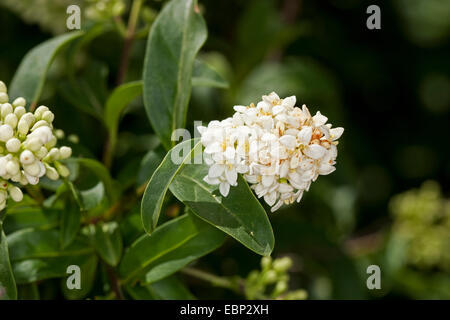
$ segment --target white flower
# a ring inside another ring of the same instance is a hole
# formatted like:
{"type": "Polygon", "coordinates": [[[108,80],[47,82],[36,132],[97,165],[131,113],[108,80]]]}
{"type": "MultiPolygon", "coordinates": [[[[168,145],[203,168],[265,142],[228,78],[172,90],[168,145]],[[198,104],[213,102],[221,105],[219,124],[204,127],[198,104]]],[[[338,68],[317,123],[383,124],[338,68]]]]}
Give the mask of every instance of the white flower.
{"type": "Polygon", "coordinates": [[[263,198],[273,212],[283,205],[301,201],[304,191],[308,191],[311,184],[320,175],[327,175],[334,171],[335,160],[337,156],[337,141],[343,133],[343,128],[332,128],[331,124],[327,124],[328,118],[318,112],[312,117],[305,104],[301,108],[295,107],[296,97],[292,96],[282,99],[273,92],[264,96],[255,106],[252,102],[249,106],[238,105],[234,106],[235,114],[230,118],[220,121],[211,121],[207,127],[198,127],[204,147],[205,162],[210,166],[208,174],[204,179],[208,184],[219,185],[219,191],[224,197],[229,194],[230,186],[236,186],[238,173],[241,173],[259,198],[263,198]]]}

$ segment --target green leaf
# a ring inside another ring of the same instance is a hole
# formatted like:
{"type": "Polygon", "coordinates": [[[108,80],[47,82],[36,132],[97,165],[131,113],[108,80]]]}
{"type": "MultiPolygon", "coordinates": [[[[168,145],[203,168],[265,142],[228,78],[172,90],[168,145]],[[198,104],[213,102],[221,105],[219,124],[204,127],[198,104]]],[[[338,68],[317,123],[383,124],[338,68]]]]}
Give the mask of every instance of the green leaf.
{"type": "Polygon", "coordinates": [[[138,173],[136,182],[138,186],[140,186],[147,182],[161,163],[165,155],[165,152],[162,145],[154,150],[149,151],[142,159],[138,173]]]}
{"type": "Polygon", "coordinates": [[[141,205],[141,213],[142,221],[145,231],[150,234],[156,228],[160,214],[163,201],[170,184],[183,165],[192,162],[194,150],[199,150],[201,146],[199,139],[192,139],[179,144],[169,151],[153,174],[148,184],[144,193],[141,205]],[[182,151],[182,158],[176,159],[178,163],[174,163],[173,158],[180,155],[182,151]],[[192,144],[195,146],[192,148],[192,144]]]}
{"type": "Polygon", "coordinates": [[[140,285],[130,286],[126,288],[131,297],[136,300],[194,300],[196,299],[184,284],[175,276],[170,276],[163,279],[152,284],[147,285],[143,286],[140,285]]]}
{"type": "Polygon", "coordinates": [[[82,166],[88,169],[99,178],[99,180],[103,182],[106,193],[111,203],[115,202],[119,195],[119,190],[116,186],[115,182],[112,178],[107,168],[103,164],[98,161],[94,159],[86,158],[73,158],[65,161],[69,162],[77,162],[82,166]]]}
{"type": "Polygon", "coordinates": [[[83,275],[83,266],[96,255],[90,254],[85,254],[83,255],[75,255],[46,258],[34,258],[13,262],[12,266],[15,277],[18,284],[25,284],[52,278],[56,278],[67,277],[67,267],[71,265],[78,265],[82,269],[81,272],[83,275]]]}
{"type": "Polygon", "coordinates": [[[171,192],[181,201],[188,206],[197,215],[231,236],[256,253],[263,255],[270,255],[274,246],[274,237],[271,225],[265,211],[250,189],[245,180],[240,176],[238,178],[238,186],[229,188],[231,189],[227,197],[222,197],[218,191],[218,187],[207,184],[203,179],[208,173],[208,166],[192,164],[184,167],[175,178],[170,187],[171,192]]]}
{"type": "Polygon", "coordinates": [[[215,70],[211,66],[206,63],[202,61],[197,59],[194,64],[194,68],[192,76],[192,86],[202,86],[211,87],[224,88],[228,88],[229,86],[228,82],[215,70]]]}
{"type": "Polygon", "coordinates": [[[104,184],[100,181],[98,184],[93,187],[89,189],[80,191],[80,195],[84,210],[89,210],[93,209],[101,204],[104,198],[105,194],[104,184]]]}
{"type": "Polygon", "coordinates": [[[91,230],[90,231],[94,246],[101,257],[105,262],[112,266],[116,266],[119,262],[122,255],[123,245],[122,239],[118,223],[114,221],[110,222],[102,222],[98,223],[95,227],[91,225],[91,230]]]}
{"type": "Polygon", "coordinates": [[[1,221],[0,224],[0,300],[13,300],[17,299],[17,291],[15,279],[12,270],[10,262],[7,240],[2,228],[1,221]]]}
{"type": "Polygon", "coordinates": [[[148,39],[143,73],[144,89],[144,104],[151,123],[155,131],[161,139],[162,144],[168,149],[172,146],[171,135],[176,128],[184,128],[185,124],[188,104],[191,92],[191,79],[195,57],[207,37],[207,32],[203,17],[194,11],[195,0],[171,0],[162,10],[152,26],[148,39]]]}
{"type": "Polygon", "coordinates": [[[81,222],[81,212],[79,206],[73,201],[67,201],[66,205],[63,209],[61,213],[60,224],[60,243],[63,249],[64,248],[71,244],[75,238],[77,233],[80,228],[81,222]]]}
{"type": "Polygon", "coordinates": [[[144,235],[137,240],[126,250],[119,268],[120,275],[124,284],[140,279],[147,283],[155,282],[177,271],[196,259],[207,254],[222,245],[225,239],[224,234],[201,220],[190,214],[185,214],[160,226],[154,231],[152,235],[144,235]]]}
{"type": "Polygon", "coordinates": [[[63,249],[61,248],[59,238],[59,230],[54,230],[23,229],[8,235],[7,240],[9,244],[10,252],[10,258],[12,262],[22,260],[37,258],[47,258],[79,255],[91,253],[94,250],[88,246],[88,241],[80,237],[76,239],[67,247],[63,249]]]}
{"type": "Polygon", "coordinates": [[[71,300],[79,300],[84,298],[88,295],[92,288],[94,284],[96,274],[98,265],[98,258],[94,255],[92,255],[87,257],[86,261],[83,264],[79,265],[80,269],[81,277],[80,281],[81,289],[68,289],[67,285],[67,281],[68,273],[61,281],[61,287],[65,298],[71,300]]]}
{"type": "Polygon", "coordinates": [[[9,234],[20,229],[29,228],[50,229],[50,228],[58,226],[59,222],[59,218],[61,214],[61,211],[56,209],[49,209],[37,207],[33,207],[27,206],[28,207],[16,208],[13,210],[8,209],[8,219],[5,220],[3,226],[5,233],[9,234]]]}
{"type": "Polygon", "coordinates": [[[25,98],[30,104],[30,106],[37,104],[40,95],[43,88],[46,75],[52,61],[61,49],[70,42],[80,37],[84,32],[72,32],[55,37],[40,44],[27,53],[19,66],[17,71],[14,76],[9,89],[10,97],[13,99],[20,96],[25,98]]]}
{"type": "Polygon", "coordinates": [[[109,132],[110,141],[109,142],[113,151],[117,140],[117,134],[120,117],[123,111],[128,105],[131,102],[136,98],[142,94],[142,81],[137,81],[133,82],[127,83],[118,87],[112,92],[107,101],[104,113],[104,120],[109,132]]]}

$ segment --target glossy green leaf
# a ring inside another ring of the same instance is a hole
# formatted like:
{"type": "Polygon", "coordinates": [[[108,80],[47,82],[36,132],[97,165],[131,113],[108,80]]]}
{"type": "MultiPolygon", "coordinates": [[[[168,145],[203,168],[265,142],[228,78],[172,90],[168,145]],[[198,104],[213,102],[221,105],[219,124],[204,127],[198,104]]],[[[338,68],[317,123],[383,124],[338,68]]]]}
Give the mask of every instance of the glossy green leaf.
{"type": "Polygon", "coordinates": [[[142,159],[138,173],[137,178],[137,185],[140,186],[148,182],[151,177],[162,161],[165,155],[165,152],[162,146],[154,150],[149,151],[142,159]]]}
{"type": "Polygon", "coordinates": [[[104,112],[104,120],[109,132],[111,148],[114,148],[117,140],[117,134],[120,117],[124,109],[136,98],[142,94],[142,81],[136,81],[121,85],[114,90],[108,98],[104,112]]]}
{"type": "Polygon", "coordinates": [[[150,235],[144,235],[137,240],[126,250],[119,269],[120,275],[123,283],[129,283],[140,279],[148,283],[157,281],[177,271],[196,259],[207,254],[222,245],[225,239],[224,234],[201,220],[190,214],[185,214],[160,226],[150,235]]]}
{"type": "Polygon", "coordinates": [[[140,285],[131,286],[127,287],[127,291],[133,299],[138,300],[195,300],[195,298],[185,285],[175,276],[170,276],[151,284],[142,286],[140,285]]]}
{"type": "Polygon", "coordinates": [[[30,228],[49,229],[55,227],[59,224],[59,218],[61,214],[61,211],[56,209],[49,209],[37,207],[31,207],[27,206],[22,208],[16,208],[13,210],[8,210],[8,219],[5,220],[3,226],[5,233],[9,234],[20,229],[30,228]]]}
{"type": "Polygon", "coordinates": [[[255,252],[262,255],[270,255],[274,246],[274,237],[271,225],[265,211],[250,189],[245,180],[240,176],[238,178],[238,186],[230,188],[230,191],[227,197],[222,197],[218,190],[218,186],[209,185],[202,180],[208,173],[208,166],[192,164],[184,167],[175,178],[170,187],[171,192],[181,201],[188,206],[197,215],[231,236],[255,252]]]}
{"type": "Polygon", "coordinates": [[[98,262],[98,258],[94,255],[92,255],[87,257],[83,264],[79,265],[80,269],[81,276],[80,283],[81,289],[68,289],[67,285],[67,281],[68,273],[61,281],[61,287],[63,294],[66,299],[73,300],[77,300],[85,298],[91,290],[94,284],[95,278],[97,272],[98,262]]]}
{"type": "Polygon", "coordinates": [[[199,150],[201,147],[199,139],[194,139],[182,142],[169,151],[153,174],[147,186],[143,196],[141,207],[141,215],[144,228],[147,233],[151,233],[156,228],[160,214],[163,201],[170,184],[176,175],[185,164],[193,161],[194,150],[199,150]],[[174,159],[177,160],[175,164],[174,159]],[[180,153],[182,154],[180,158],[180,153]]]}
{"type": "Polygon", "coordinates": [[[10,262],[8,245],[7,240],[2,228],[1,221],[0,223],[0,300],[13,300],[17,299],[17,291],[15,279],[12,270],[10,262]]]}
{"type": "Polygon", "coordinates": [[[83,32],[71,32],[55,37],[40,44],[27,53],[14,76],[9,89],[9,94],[12,99],[16,98],[20,96],[25,98],[30,105],[35,105],[38,101],[43,88],[46,75],[52,61],[61,49],[70,42],[78,38],[83,35],[83,32]]]}
{"type": "Polygon", "coordinates": [[[71,244],[75,238],[77,233],[80,228],[81,222],[81,212],[79,206],[73,201],[67,201],[65,208],[63,208],[61,212],[60,223],[60,243],[63,249],[64,248],[71,244]]]}
{"type": "Polygon", "coordinates": [[[110,222],[101,222],[95,226],[90,226],[92,230],[90,230],[94,246],[102,259],[110,265],[112,266],[116,266],[120,260],[122,255],[123,245],[122,239],[118,223],[114,221],[110,222]]]}
{"type": "Polygon", "coordinates": [[[80,195],[84,210],[90,210],[96,207],[101,204],[104,199],[105,195],[105,190],[104,185],[101,181],[98,184],[93,187],[89,189],[80,191],[80,195]]]}
{"type": "Polygon", "coordinates": [[[195,0],[171,0],[162,10],[152,26],[148,39],[143,73],[144,89],[144,104],[151,123],[155,131],[161,139],[162,144],[168,149],[172,146],[171,135],[176,128],[184,128],[185,124],[188,104],[191,92],[191,78],[196,55],[207,38],[207,32],[203,17],[194,11],[195,0]]]}
{"type": "Polygon", "coordinates": [[[45,258],[32,258],[13,262],[12,265],[14,275],[18,284],[25,284],[52,278],[58,278],[67,277],[67,267],[71,265],[78,265],[82,269],[81,272],[83,275],[83,266],[96,256],[92,254],[74,255],[45,258]]]}
{"type": "Polygon", "coordinates": [[[11,261],[14,261],[37,258],[46,258],[81,255],[90,253],[94,250],[89,247],[88,241],[80,237],[75,240],[67,247],[63,249],[61,248],[59,238],[59,230],[54,230],[23,229],[8,235],[7,240],[9,244],[11,261]]]}
{"type": "Polygon", "coordinates": [[[211,66],[206,63],[202,61],[197,59],[194,64],[193,74],[192,75],[192,86],[201,86],[221,88],[228,88],[229,85],[227,81],[223,79],[223,77],[215,70],[211,66]]]}
{"type": "Polygon", "coordinates": [[[87,168],[103,182],[106,193],[110,201],[113,202],[118,198],[119,194],[119,190],[116,185],[115,181],[112,178],[107,168],[100,162],[94,159],[86,158],[75,158],[67,160],[68,162],[73,161],[79,163],[83,167],[87,168]]]}

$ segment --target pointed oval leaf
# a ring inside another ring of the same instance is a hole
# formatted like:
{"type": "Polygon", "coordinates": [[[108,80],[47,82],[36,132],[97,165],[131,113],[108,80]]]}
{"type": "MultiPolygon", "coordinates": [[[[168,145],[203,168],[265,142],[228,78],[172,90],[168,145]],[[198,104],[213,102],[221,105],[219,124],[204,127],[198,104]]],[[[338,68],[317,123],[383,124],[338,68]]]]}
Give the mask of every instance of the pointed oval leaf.
{"type": "Polygon", "coordinates": [[[141,205],[141,217],[144,228],[147,233],[151,233],[156,228],[164,198],[171,183],[177,173],[178,173],[185,163],[191,162],[195,148],[201,145],[199,139],[192,139],[179,144],[169,151],[159,166],[154,172],[148,184],[144,193],[141,205]],[[173,160],[175,156],[179,156],[180,152],[183,152],[182,157],[175,162],[173,160]],[[191,148],[193,143],[195,147],[191,148]]]}
{"type": "Polygon", "coordinates": [[[162,144],[168,149],[172,146],[171,135],[176,128],[184,128],[188,104],[191,92],[191,78],[195,57],[208,36],[204,20],[194,9],[195,0],[172,0],[162,10],[155,21],[148,37],[143,76],[144,86],[144,104],[151,123],[155,131],[161,139],[162,144]]]}
{"type": "Polygon", "coordinates": [[[142,92],[142,81],[136,81],[134,82],[127,83],[118,87],[112,92],[107,101],[104,113],[104,120],[109,132],[110,139],[109,143],[114,147],[116,143],[117,137],[117,133],[120,117],[123,111],[129,104],[132,101],[139,96],[142,92]]]}
{"type": "Polygon", "coordinates": [[[177,271],[196,259],[207,254],[222,245],[225,239],[225,235],[213,227],[190,214],[185,214],[160,226],[154,231],[152,235],[144,235],[138,239],[126,250],[119,268],[119,272],[123,283],[130,283],[140,279],[147,283],[155,282],[177,271]]]}
{"type": "Polygon", "coordinates": [[[37,103],[42,90],[47,72],[53,59],[65,45],[83,35],[83,32],[80,31],[76,32],[72,32],[55,37],[40,44],[27,53],[14,76],[10,86],[10,97],[13,99],[20,96],[25,98],[30,105],[31,106],[37,103]]]}
{"type": "Polygon", "coordinates": [[[271,225],[264,209],[254,195],[245,180],[240,176],[238,178],[238,186],[230,188],[230,191],[227,197],[222,197],[218,191],[218,187],[207,184],[203,179],[208,173],[208,166],[192,164],[184,167],[175,178],[170,187],[170,191],[181,201],[188,206],[195,214],[231,236],[253,251],[261,255],[270,255],[274,246],[274,237],[271,225]]]}

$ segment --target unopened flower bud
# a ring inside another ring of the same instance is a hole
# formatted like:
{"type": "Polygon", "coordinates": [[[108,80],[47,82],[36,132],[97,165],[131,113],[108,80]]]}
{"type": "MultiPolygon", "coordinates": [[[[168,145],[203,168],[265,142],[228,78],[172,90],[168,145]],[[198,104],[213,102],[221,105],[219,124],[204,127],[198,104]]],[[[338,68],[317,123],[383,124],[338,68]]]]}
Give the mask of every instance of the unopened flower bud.
{"type": "Polygon", "coordinates": [[[29,125],[27,121],[25,119],[21,118],[18,123],[17,130],[18,128],[19,135],[20,133],[23,137],[24,136],[28,133],[29,129],[29,125]]]}
{"type": "Polygon", "coordinates": [[[17,117],[14,113],[9,113],[5,118],[4,123],[10,125],[14,130],[16,127],[18,122],[18,118],[17,117]]]}
{"type": "Polygon", "coordinates": [[[2,124],[4,125],[0,125],[0,141],[6,142],[7,141],[12,137],[14,133],[13,129],[10,125],[6,124],[2,124]]]}
{"type": "Polygon", "coordinates": [[[61,158],[59,149],[56,148],[52,148],[48,153],[46,157],[45,158],[46,161],[52,161],[59,160],[61,158]]]}
{"type": "Polygon", "coordinates": [[[41,105],[43,106],[40,106],[35,110],[34,115],[38,118],[42,118],[43,113],[50,110],[49,109],[49,108],[45,106],[41,105]]]}
{"type": "Polygon", "coordinates": [[[48,128],[48,122],[44,120],[40,120],[36,122],[33,126],[30,131],[32,131],[32,132],[38,128],[43,126],[47,126],[48,128]]]}
{"type": "Polygon", "coordinates": [[[20,171],[20,167],[18,162],[13,160],[11,160],[7,162],[6,167],[6,171],[12,176],[16,175],[20,171]]]}
{"type": "Polygon", "coordinates": [[[28,112],[24,114],[21,118],[22,121],[22,119],[27,122],[28,126],[30,127],[35,123],[36,119],[36,117],[30,112],[28,112]]]}
{"type": "Polygon", "coordinates": [[[20,158],[20,162],[25,165],[28,165],[34,163],[35,159],[34,155],[33,154],[30,150],[25,150],[21,153],[20,158]]]}
{"type": "Polygon", "coordinates": [[[26,103],[26,101],[23,97],[19,97],[15,99],[12,104],[15,107],[25,107],[26,103]]]}
{"type": "Polygon", "coordinates": [[[292,260],[288,257],[284,257],[279,259],[274,260],[273,265],[274,270],[278,272],[285,272],[291,268],[292,264],[292,260]]]}
{"type": "Polygon", "coordinates": [[[70,135],[69,135],[67,139],[71,142],[75,144],[79,143],[79,137],[77,135],[73,134],[72,134],[70,135]]]}
{"type": "Polygon", "coordinates": [[[64,146],[59,149],[60,159],[65,159],[69,158],[72,154],[72,149],[70,147],[64,146]]]}
{"type": "Polygon", "coordinates": [[[264,256],[261,260],[261,265],[262,269],[265,269],[270,267],[272,260],[273,259],[269,256],[264,256]]]}
{"type": "Polygon", "coordinates": [[[265,283],[274,283],[277,279],[277,273],[273,270],[268,270],[265,274],[265,275],[264,279],[263,279],[265,283]]]}
{"type": "Polygon", "coordinates": [[[26,171],[24,174],[29,184],[34,185],[38,184],[39,180],[39,178],[35,176],[29,175],[26,171]]]}
{"type": "Polygon", "coordinates": [[[1,105],[1,117],[5,118],[7,115],[13,112],[13,108],[11,104],[7,103],[5,103],[1,105]]]}
{"type": "Polygon", "coordinates": [[[10,138],[6,143],[6,148],[8,151],[9,152],[15,153],[15,152],[19,151],[21,144],[20,140],[16,138],[10,138]]]}
{"type": "Polygon", "coordinates": [[[7,92],[7,88],[4,82],[0,81],[0,92],[5,93],[7,92]]]}
{"type": "Polygon", "coordinates": [[[41,168],[39,164],[39,161],[34,161],[33,163],[29,164],[23,164],[23,166],[22,166],[25,172],[29,175],[37,177],[41,172],[41,168]]]}
{"type": "Polygon", "coordinates": [[[0,103],[7,103],[9,99],[8,94],[4,92],[0,92],[0,103]]]}
{"type": "Polygon", "coordinates": [[[282,280],[278,282],[277,283],[274,290],[273,295],[276,296],[280,295],[288,289],[288,285],[286,281],[284,280],[282,280]]]}
{"type": "Polygon", "coordinates": [[[69,176],[70,172],[68,168],[59,162],[57,161],[54,162],[56,169],[61,176],[64,177],[65,177],[69,176]]]}
{"type": "Polygon", "coordinates": [[[39,149],[39,150],[35,152],[35,156],[40,159],[44,158],[48,153],[48,149],[43,146],[39,149]]]}
{"type": "Polygon", "coordinates": [[[45,144],[45,146],[49,149],[53,148],[56,145],[57,141],[56,137],[52,135],[52,136],[48,143],[45,144]]]}
{"type": "Polygon", "coordinates": [[[23,107],[19,107],[21,106],[14,108],[14,113],[17,117],[19,119],[26,113],[26,109],[23,107]]]}
{"type": "Polygon", "coordinates": [[[46,176],[51,180],[55,180],[59,179],[59,174],[56,169],[47,164],[45,164],[46,170],[46,176]]]}
{"type": "Polygon", "coordinates": [[[52,123],[54,119],[54,115],[50,110],[46,111],[42,114],[41,118],[47,122],[50,123],[52,123]]]}
{"type": "Polygon", "coordinates": [[[55,135],[57,139],[63,139],[65,135],[63,130],[59,129],[58,129],[54,131],[54,135],[55,135]]]}
{"type": "Polygon", "coordinates": [[[20,202],[23,198],[23,194],[19,187],[13,186],[11,186],[8,188],[9,194],[11,197],[15,202],[20,202]]]}
{"type": "Polygon", "coordinates": [[[31,150],[33,152],[37,152],[42,147],[42,143],[40,139],[37,137],[30,137],[32,138],[27,139],[25,144],[27,149],[31,150]]]}

